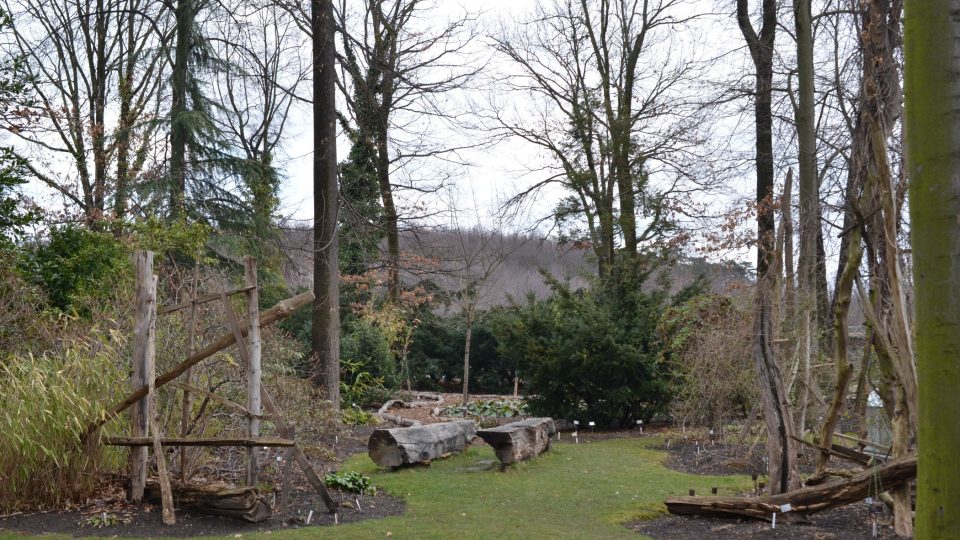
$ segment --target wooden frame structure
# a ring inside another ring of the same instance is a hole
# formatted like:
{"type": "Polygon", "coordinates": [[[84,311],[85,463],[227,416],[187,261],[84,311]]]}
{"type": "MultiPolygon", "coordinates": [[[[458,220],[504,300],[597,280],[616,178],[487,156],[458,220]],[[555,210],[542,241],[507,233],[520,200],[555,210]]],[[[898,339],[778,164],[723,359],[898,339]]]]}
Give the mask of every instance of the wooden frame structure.
{"type": "MultiPolygon", "coordinates": [[[[148,458],[148,448],[152,447],[156,458],[163,510],[163,521],[167,524],[175,523],[172,494],[163,446],[179,446],[183,457],[184,447],[234,446],[247,448],[246,485],[256,486],[258,447],[289,447],[288,454],[303,470],[308,480],[321,496],[330,513],[336,513],[337,506],[306,456],[293,439],[294,429],[285,419],[262,382],[260,330],[282,319],[312,302],[314,294],[307,292],[280,302],[262,314],[259,310],[256,260],[253,256],[244,258],[244,288],[197,297],[195,281],[190,301],[161,308],[157,307],[157,278],[153,273],[153,252],[137,251],[134,256],[136,272],[136,302],[134,327],[132,393],[110,408],[110,414],[90,424],[85,433],[89,436],[110,419],[130,408],[131,437],[105,437],[104,444],[130,447],[130,500],[139,501],[144,497],[148,458]],[[155,366],[156,316],[189,308],[194,319],[197,305],[220,299],[232,332],[194,353],[194,325],[189,329],[191,356],[158,377],[155,366]],[[193,366],[236,343],[244,367],[247,399],[246,407],[193,386],[191,374],[193,366]],[[187,437],[186,433],[192,394],[206,394],[245,415],[247,419],[247,437],[214,438],[187,437]],[[164,437],[156,421],[156,388],[171,383],[183,391],[183,413],[181,419],[181,437],[164,437]],[[244,294],[247,309],[243,324],[230,303],[230,296],[244,294]],[[279,437],[260,437],[262,418],[268,418],[275,424],[279,437]],[[174,381],[186,372],[188,382],[174,381]]],[[[185,459],[180,466],[184,471],[185,459]]]]}

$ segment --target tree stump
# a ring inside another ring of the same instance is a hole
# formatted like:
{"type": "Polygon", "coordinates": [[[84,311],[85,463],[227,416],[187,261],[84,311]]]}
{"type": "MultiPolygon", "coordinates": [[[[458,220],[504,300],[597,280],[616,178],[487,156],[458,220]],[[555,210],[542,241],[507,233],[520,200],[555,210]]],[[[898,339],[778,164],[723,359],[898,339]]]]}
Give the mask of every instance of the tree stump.
{"type": "Polygon", "coordinates": [[[497,427],[478,431],[477,435],[494,448],[497,457],[503,466],[506,466],[535,457],[549,449],[551,436],[557,432],[553,418],[532,418],[497,427]]]}
{"type": "Polygon", "coordinates": [[[424,425],[420,426],[389,429],[376,429],[371,435],[368,442],[368,452],[371,459],[380,466],[394,468],[416,464],[424,464],[436,459],[448,456],[452,453],[462,451],[476,435],[476,424],[471,420],[458,421],[424,425]]]}

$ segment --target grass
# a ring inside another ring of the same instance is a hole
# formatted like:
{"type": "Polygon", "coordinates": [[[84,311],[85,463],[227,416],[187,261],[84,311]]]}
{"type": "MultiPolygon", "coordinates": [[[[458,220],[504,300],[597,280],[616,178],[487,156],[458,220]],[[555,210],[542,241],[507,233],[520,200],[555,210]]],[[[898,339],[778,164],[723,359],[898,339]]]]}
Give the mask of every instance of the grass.
{"type": "Polygon", "coordinates": [[[664,453],[646,448],[657,439],[626,438],[575,444],[555,444],[547,454],[502,473],[490,448],[471,448],[466,453],[433,463],[429,468],[411,469],[393,473],[378,471],[366,455],[353,456],[340,470],[368,473],[376,486],[406,500],[407,510],[403,515],[345,525],[272,532],[271,538],[447,538],[639,538],[621,524],[631,520],[654,517],[664,511],[662,501],[666,496],[684,494],[691,488],[706,494],[711,487],[719,487],[721,493],[731,493],[748,485],[750,478],[742,476],[712,477],[687,475],[663,467],[664,453]]]}
{"type": "Polygon", "coordinates": [[[434,464],[427,470],[408,470],[395,473],[379,473],[365,456],[356,457],[344,467],[371,474],[373,483],[407,500],[408,511],[402,516],[360,523],[341,532],[355,538],[382,538],[390,531],[395,538],[489,538],[499,536],[518,538],[545,537],[558,538],[619,537],[636,539],[637,535],[622,526],[625,521],[653,516],[663,511],[662,499],[671,494],[685,494],[691,487],[703,492],[714,486],[730,491],[744,486],[749,480],[745,477],[700,477],[673,472],[663,466],[664,453],[646,448],[648,439],[617,439],[576,445],[558,444],[538,459],[501,472],[490,448],[473,448],[463,455],[434,464]]]}

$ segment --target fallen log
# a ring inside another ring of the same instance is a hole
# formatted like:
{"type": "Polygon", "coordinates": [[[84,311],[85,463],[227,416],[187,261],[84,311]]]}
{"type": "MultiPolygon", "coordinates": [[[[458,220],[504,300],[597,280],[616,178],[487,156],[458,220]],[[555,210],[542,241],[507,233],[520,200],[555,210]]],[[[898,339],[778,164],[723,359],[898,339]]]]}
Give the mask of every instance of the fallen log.
{"type": "Polygon", "coordinates": [[[476,434],[493,448],[502,465],[506,466],[535,457],[549,449],[551,436],[556,433],[556,427],[552,418],[531,418],[526,420],[510,423],[494,428],[479,430],[476,434]]]}
{"type": "MultiPolygon", "coordinates": [[[[184,373],[193,366],[236,343],[237,338],[233,333],[229,333],[194,354],[168,371],[156,377],[155,387],[158,388],[172,381],[184,373]]],[[[259,324],[260,328],[265,328],[289,316],[301,308],[311,303],[314,297],[312,292],[307,291],[278,303],[269,309],[261,313],[259,324]]],[[[88,425],[82,438],[86,438],[104,424],[147,395],[149,386],[145,385],[139,388],[117,403],[111,406],[109,411],[88,425]]],[[[242,336],[246,336],[246,331],[242,331],[242,336]]]]}
{"type": "Polygon", "coordinates": [[[794,512],[801,514],[809,514],[860,501],[868,496],[878,495],[877,490],[887,490],[900,486],[916,477],[917,467],[917,455],[910,455],[888,461],[883,465],[864,470],[850,478],[796,490],[791,492],[770,496],[749,498],[745,497],[674,497],[664,500],[670,513],[681,515],[709,515],[725,517],[744,516],[769,520],[773,513],[794,512]]]}
{"type": "Polygon", "coordinates": [[[439,423],[413,427],[374,430],[368,441],[368,453],[371,459],[380,466],[394,468],[416,464],[424,464],[452,453],[462,451],[476,435],[476,425],[471,419],[451,422],[439,423]]]}
{"type": "Polygon", "coordinates": [[[858,451],[835,443],[831,444],[831,448],[827,448],[792,435],[793,439],[800,443],[818,450],[827,453],[863,466],[868,466],[872,464],[874,460],[873,456],[858,451]]]}
{"type": "MultiPolygon", "coordinates": [[[[185,484],[176,482],[171,485],[174,502],[178,507],[190,509],[197,512],[234,518],[256,523],[264,521],[271,516],[271,509],[257,488],[249,487],[231,487],[221,483],[203,484],[185,484]]],[[[160,483],[151,478],[146,483],[145,497],[152,502],[160,501],[160,483]]]]}

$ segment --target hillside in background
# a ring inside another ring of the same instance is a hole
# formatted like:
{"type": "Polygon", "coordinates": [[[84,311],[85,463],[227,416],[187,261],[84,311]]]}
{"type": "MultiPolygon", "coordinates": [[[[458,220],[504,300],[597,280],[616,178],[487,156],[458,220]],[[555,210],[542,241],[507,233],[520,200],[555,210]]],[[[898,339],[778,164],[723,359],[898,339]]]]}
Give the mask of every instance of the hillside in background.
{"type": "MultiPolygon", "coordinates": [[[[578,249],[569,244],[559,244],[553,240],[515,234],[501,235],[478,229],[472,229],[462,233],[446,230],[423,230],[406,232],[401,241],[404,263],[403,281],[409,286],[429,279],[445,290],[455,293],[468,281],[483,275],[487,268],[492,268],[482,286],[480,308],[509,304],[511,298],[519,300],[531,294],[538,298],[548,297],[550,290],[540,270],[562,281],[568,281],[574,289],[587,285],[589,277],[596,274],[596,264],[590,249],[578,249]]],[[[706,276],[715,292],[721,293],[753,280],[742,265],[709,263],[701,259],[684,259],[672,267],[668,273],[671,289],[675,291],[691,283],[701,274],[706,276]]],[[[293,288],[310,288],[312,281],[312,231],[308,229],[286,229],[281,239],[281,245],[286,257],[284,270],[287,281],[293,288]]]]}

